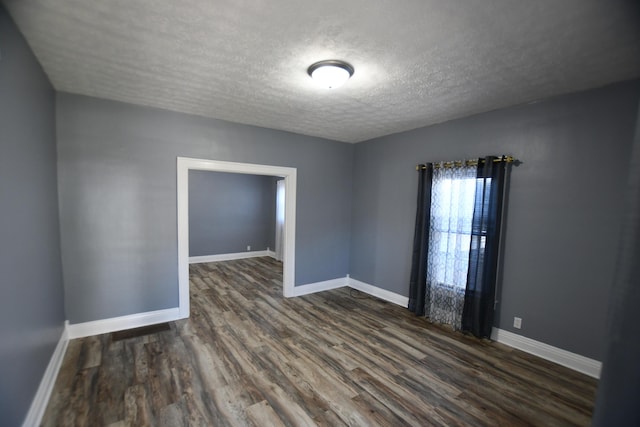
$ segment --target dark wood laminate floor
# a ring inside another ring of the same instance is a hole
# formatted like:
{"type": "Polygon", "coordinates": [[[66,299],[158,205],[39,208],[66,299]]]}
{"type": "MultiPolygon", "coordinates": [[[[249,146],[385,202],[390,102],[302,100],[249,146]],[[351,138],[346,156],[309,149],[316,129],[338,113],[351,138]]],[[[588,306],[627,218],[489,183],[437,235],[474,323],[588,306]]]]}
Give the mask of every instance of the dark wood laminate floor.
{"type": "Polygon", "coordinates": [[[46,426],[214,426],[237,425],[273,426],[292,425],[359,425],[419,426],[430,425],[589,425],[597,382],[586,376],[500,344],[477,340],[433,325],[398,306],[373,298],[355,299],[347,288],[291,299],[282,298],[281,264],[269,258],[257,258],[191,266],[191,319],[172,322],[170,330],[113,342],[110,334],[71,340],[42,424],[46,426]]]}

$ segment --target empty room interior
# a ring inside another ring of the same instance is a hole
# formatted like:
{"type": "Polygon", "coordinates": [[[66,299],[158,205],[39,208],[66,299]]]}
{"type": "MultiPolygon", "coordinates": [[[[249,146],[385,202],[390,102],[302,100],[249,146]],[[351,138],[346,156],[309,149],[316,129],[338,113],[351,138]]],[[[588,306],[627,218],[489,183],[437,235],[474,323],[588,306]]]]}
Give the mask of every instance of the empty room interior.
{"type": "Polygon", "coordinates": [[[373,425],[640,425],[640,323],[636,317],[640,296],[640,2],[628,0],[506,1],[240,1],[222,0],[110,2],[2,0],[0,12],[0,426],[373,425]]]}

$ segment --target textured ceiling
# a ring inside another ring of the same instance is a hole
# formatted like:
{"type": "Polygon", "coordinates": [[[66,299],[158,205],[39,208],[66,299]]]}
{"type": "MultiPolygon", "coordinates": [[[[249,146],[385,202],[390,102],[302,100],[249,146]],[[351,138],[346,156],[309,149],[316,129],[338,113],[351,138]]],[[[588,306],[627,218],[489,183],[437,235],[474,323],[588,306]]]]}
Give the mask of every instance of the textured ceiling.
{"type": "Polygon", "coordinates": [[[186,1],[164,0],[17,0],[4,2],[57,90],[150,106],[348,142],[358,142],[459,117],[640,76],[640,12],[637,1],[609,0],[547,0],[525,1],[501,0],[194,0],[186,1]],[[329,90],[316,87],[305,72],[310,64],[323,59],[344,59],[356,67],[354,77],[339,89],[329,90]]]}

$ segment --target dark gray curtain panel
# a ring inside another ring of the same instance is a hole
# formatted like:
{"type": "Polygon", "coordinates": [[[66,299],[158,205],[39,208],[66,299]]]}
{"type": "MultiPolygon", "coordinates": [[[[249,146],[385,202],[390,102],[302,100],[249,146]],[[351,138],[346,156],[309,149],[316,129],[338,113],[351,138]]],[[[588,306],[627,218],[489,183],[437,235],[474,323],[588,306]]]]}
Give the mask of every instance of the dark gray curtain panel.
{"type": "Polygon", "coordinates": [[[418,170],[418,191],[416,220],[412,259],[412,266],[410,278],[409,303],[408,309],[417,315],[425,315],[426,275],[429,235],[431,200],[431,193],[433,173],[433,165],[430,163],[424,167],[420,166],[418,170]]]}
{"type": "Polygon", "coordinates": [[[467,284],[465,294],[464,306],[462,316],[462,330],[481,338],[490,338],[493,321],[495,293],[499,255],[502,208],[507,163],[502,161],[495,162],[496,157],[489,156],[484,159],[479,159],[477,173],[476,188],[467,284]]]}

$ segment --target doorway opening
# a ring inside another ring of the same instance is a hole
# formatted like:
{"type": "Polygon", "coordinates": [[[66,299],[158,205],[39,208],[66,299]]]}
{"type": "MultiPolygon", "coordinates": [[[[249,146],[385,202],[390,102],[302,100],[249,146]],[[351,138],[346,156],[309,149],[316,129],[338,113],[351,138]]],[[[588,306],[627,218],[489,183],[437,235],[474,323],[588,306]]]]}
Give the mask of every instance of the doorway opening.
{"type": "Polygon", "coordinates": [[[284,180],[278,180],[276,183],[276,202],[275,225],[275,256],[276,260],[281,261],[283,260],[284,234],[285,208],[285,185],[284,180]]]}
{"type": "Polygon", "coordinates": [[[295,275],[295,217],[297,168],[275,166],[178,157],[177,162],[177,211],[178,255],[179,311],[180,318],[189,318],[189,170],[197,170],[245,174],[275,176],[284,178],[284,187],[286,195],[284,202],[284,222],[282,230],[283,294],[286,298],[293,296],[295,275]]]}

